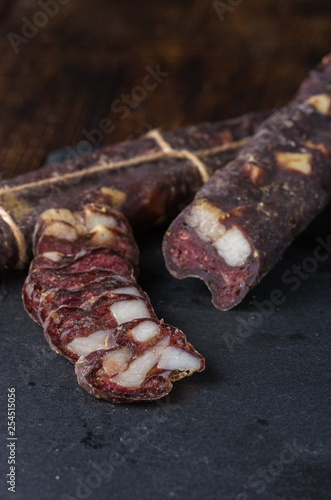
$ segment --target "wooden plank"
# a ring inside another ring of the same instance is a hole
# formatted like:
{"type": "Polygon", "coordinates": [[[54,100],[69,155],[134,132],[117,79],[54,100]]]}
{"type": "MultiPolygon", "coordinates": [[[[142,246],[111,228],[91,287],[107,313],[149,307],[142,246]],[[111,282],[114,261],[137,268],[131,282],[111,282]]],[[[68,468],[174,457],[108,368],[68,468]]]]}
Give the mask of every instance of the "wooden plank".
{"type": "Polygon", "coordinates": [[[83,131],[99,129],[101,119],[108,118],[114,123],[114,130],[102,136],[102,143],[107,144],[119,141],[155,126],[169,128],[205,120],[218,119],[256,109],[272,108],[281,105],[289,99],[306,73],[331,46],[331,14],[328,1],[298,0],[291,2],[267,0],[244,0],[221,20],[212,2],[202,0],[139,3],[132,0],[120,2],[113,0],[69,0],[68,5],[59,5],[58,13],[52,17],[25,43],[18,45],[16,54],[8,37],[9,32],[21,36],[27,20],[42,24],[41,8],[37,1],[5,2],[0,11],[0,46],[1,54],[0,77],[0,130],[1,176],[8,177],[39,167],[50,150],[76,144],[86,138],[83,131]],[[128,108],[127,116],[122,119],[124,112],[112,111],[112,104],[142,84],[148,67],[156,69],[157,65],[169,74],[154,90],[146,91],[146,97],[139,102],[139,91],[135,90],[136,98],[128,108]]]}

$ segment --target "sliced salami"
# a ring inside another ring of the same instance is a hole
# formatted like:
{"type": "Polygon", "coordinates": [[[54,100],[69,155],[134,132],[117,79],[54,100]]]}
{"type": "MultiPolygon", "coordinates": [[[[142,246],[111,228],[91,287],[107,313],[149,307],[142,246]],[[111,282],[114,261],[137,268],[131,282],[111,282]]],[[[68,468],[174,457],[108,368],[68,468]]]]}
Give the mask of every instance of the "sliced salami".
{"type": "Polygon", "coordinates": [[[111,340],[113,344],[110,348],[100,349],[80,358],[75,367],[79,383],[92,395],[113,402],[131,402],[143,400],[153,400],[165,396],[171,390],[173,382],[202,369],[202,358],[198,356],[193,347],[187,342],[184,334],[176,328],[154,320],[139,319],[128,323],[124,326],[116,329],[111,340]]]}
{"type": "Polygon", "coordinates": [[[33,239],[33,250],[35,255],[53,252],[61,253],[69,256],[78,254],[82,249],[86,249],[92,247],[105,247],[118,252],[131,261],[133,265],[137,265],[139,260],[139,252],[130,227],[123,215],[114,210],[111,210],[104,206],[89,204],[84,207],[84,211],[75,213],[65,209],[51,209],[43,212],[35,228],[33,239]]]}
{"type": "Polygon", "coordinates": [[[204,360],[187,341],[185,335],[174,327],[169,326],[158,320],[148,297],[136,282],[135,273],[138,260],[138,250],[130,228],[123,216],[107,206],[85,205],[83,212],[72,212],[63,209],[49,210],[42,214],[35,228],[33,243],[36,255],[30,266],[30,272],[23,289],[23,299],[25,307],[34,320],[43,326],[46,339],[53,349],[77,365],[78,381],[86,390],[97,397],[116,402],[126,402],[156,399],[165,395],[171,390],[173,381],[204,369],[204,360]],[[105,236],[94,240],[96,232],[105,236]]]}
{"type": "Polygon", "coordinates": [[[79,307],[65,306],[63,305],[49,313],[46,320],[43,325],[45,336],[49,343],[57,352],[61,352],[64,356],[73,361],[78,359],[81,353],[71,346],[73,339],[76,346],[78,338],[81,344],[92,345],[90,337],[100,330],[107,331],[109,335],[117,326],[127,322],[134,318],[148,318],[157,319],[151,305],[146,295],[131,284],[131,288],[130,286],[118,288],[112,291],[103,292],[97,296],[93,296],[87,300],[79,307]]]}
{"type": "Polygon", "coordinates": [[[71,289],[59,288],[47,291],[42,294],[39,301],[39,305],[37,314],[40,324],[44,324],[48,318],[49,314],[53,311],[55,306],[81,307],[85,303],[106,292],[112,293],[112,290],[131,290],[132,281],[131,280],[107,273],[106,276],[90,281],[86,284],[75,289],[71,289]]]}

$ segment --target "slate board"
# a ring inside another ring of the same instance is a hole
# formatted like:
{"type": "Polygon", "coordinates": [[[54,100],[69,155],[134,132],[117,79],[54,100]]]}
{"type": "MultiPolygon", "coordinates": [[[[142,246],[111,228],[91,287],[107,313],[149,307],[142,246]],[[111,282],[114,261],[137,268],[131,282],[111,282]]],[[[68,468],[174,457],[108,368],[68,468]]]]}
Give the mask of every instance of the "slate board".
{"type": "Polygon", "coordinates": [[[252,500],[322,500],[331,498],[330,451],[330,359],[331,299],[330,287],[331,255],[320,252],[325,261],[312,261],[318,238],[330,239],[330,207],[291,246],[280,263],[244,301],[232,311],[220,312],[211,305],[209,293],[201,281],[193,279],[179,281],[171,277],[165,269],[161,251],[163,229],[156,229],[137,238],[141,250],[140,283],[148,293],[159,317],[184,330],[190,342],[206,357],[206,371],[176,383],[171,395],[157,403],[115,405],[95,399],[78,386],[72,365],[51,350],[43,337],[42,329],[29,318],[22,307],[21,290],[26,272],[13,274],[2,282],[0,287],[1,371],[1,473],[0,498],[22,500],[67,500],[71,499],[126,500],[186,500],[252,500]],[[8,472],[7,455],[7,386],[16,388],[17,459],[16,494],[8,492],[4,476],[8,472]],[[272,314],[259,317],[254,300],[261,304],[276,289],[283,290],[285,300],[272,314]],[[293,265],[303,265],[318,269],[300,280],[294,292],[293,265]],[[245,338],[238,337],[239,321],[251,322],[245,338]]]}

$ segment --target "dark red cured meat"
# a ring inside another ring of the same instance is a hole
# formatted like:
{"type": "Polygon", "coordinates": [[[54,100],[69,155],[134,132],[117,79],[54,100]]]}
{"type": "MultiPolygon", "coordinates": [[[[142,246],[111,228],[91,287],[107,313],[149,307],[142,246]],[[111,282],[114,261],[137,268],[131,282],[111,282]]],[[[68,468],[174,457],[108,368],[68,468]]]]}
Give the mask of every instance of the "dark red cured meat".
{"type": "Polygon", "coordinates": [[[92,395],[98,398],[113,402],[123,402],[128,403],[142,400],[147,401],[154,400],[165,396],[171,391],[173,382],[182,378],[191,373],[180,370],[173,370],[170,376],[167,370],[154,366],[147,372],[143,382],[139,387],[130,387],[122,386],[115,382],[113,377],[111,377],[103,370],[103,361],[107,355],[125,347],[131,350],[133,361],[140,358],[151,350],[151,345],[155,345],[163,339],[169,338],[169,347],[179,348],[195,357],[199,361],[200,365],[199,371],[204,370],[204,359],[199,354],[198,356],[192,345],[188,343],[184,334],[179,330],[172,326],[168,325],[163,322],[159,323],[160,333],[158,337],[150,342],[142,344],[134,341],[130,333],[130,329],[138,323],[132,322],[123,327],[118,327],[115,331],[111,341],[117,343],[109,349],[103,349],[93,352],[86,356],[81,357],[77,363],[75,368],[79,384],[92,395]]]}
{"type": "Polygon", "coordinates": [[[50,268],[60,270],[66,274],[96,270],[110,270],[122,276],[133,276],[134,270],[130,261],[126,258],[110,248],[101,248],[89,248],[88,250],[84,250],[73,256],[62,255],[59,261],[55,261],[48,258],[43,254],[39,255],[31,261],[29,272],[31,273],[38,268],[50,268]]]}
{"type": "MultiPolygon", "coordinates": [[[[44,334],[51,347],[74,363],[80,357],[70,351],[67,346],[75,337],[86,337],[95,332],[101,330],[113,330],[118,324],[115,318],[109,311],[110,306],[116,302],[127,300],[142,300],[138,297],[134,297],[129,295],[114,295],[110,292],[102,292],[103,294],[86,302],[79,307],[73,307],[61,306],[57,309],[53,310],[48,316],[44,325],[44,334]]],[[[145,302],[150,312],[152,320],[157,318],[146,295],[144,295],[145,302]]]]}
{"type": "Polygon", "coordinates": [[[129,287],[133,284],[131,279],[123,278],[115,274],[110,276],[108,275],[102,278],[98,278],[94,281],[90,281],[78,289],[72,290],[64,288],[57,288],[43,293],[40,298],[37,316],[40,324],[44,324],[51,312],[56,310],[61,306],[76,307],[81,307],[86,302],[106,292],[110,292],[118,288],[125,287],[129,287]]]}
{"type": "Polygon", "coordinates": [[[33,239],[33,251],[36,256],[51,251],[73,256],[78,254],[81,250],[95,247],[111,249],[119,253],[131,261],[134,266],[137,266],[139,261],[139,250],[133,236],[131,229],[123,215],[113,209],[110,214],[110,209],[93,204],[89,204],[85,206],[83,211],[76,213],[75,217],[67,210],[49,210],[43,213],[35,229],[33,239]],[[92,222],[87,219],[87,213],[92,218],[96,218],[98,223],[99,218],[114,220],[115,224],[112,228],[93,224],[89,228],[88,224],[92,222]],[[70,234],[71,240],[67,239],[67,234],[64,234],[65,238],[58,235],[59,231],[63,231],[70,234]],[[62,215],[67,217],[70,220],[61,220],[62,215]],[[101,230],[101,238],[98,234],[98,229],[101,230]]]}
{"type": "Polygon", "coordinates": [[[67,348],[67,344],[71,342],[76,337],[86,337],[100,330],[113,330],[117,325],[116,320],[105,311],[101,316],[97,315],[91,315],[90,312],[79,308],[70,308],[63,306],[57,311],[50,313],[44,325],[44,333],[47,341],[54,350],[65,357],[72,362],[76,362],[80,358],[67,348]]]}
{"type": "MultiPolygon", "coordinates": [[[[0,206],[10,215],[25,239],[29,255],[31,247],[33,230],[39,215],[47,209],[64,207],[70,210],[79,210],[88,202],[95,202],[105,204],[121,210],[130,221],[136,231],[146,230],[152,226],[171,219],[183,205],[191,201],[196,191],[202,184],[201,176],[192,162],[185,158],[170,158],[159,154],[161,149],[153,138],[145,137],[137,140],[106,147],[97,152],[73,159],[60,164],[48,166],[0,183],[0,206]],[[145,159],[126,167],[120,166],[114,168],[113,163],[132,161],[139,156],[145,159]]],[[[252,134],[265,117],[266,113],[257,113],[215,123],[206,123],[188,127],[163,134],[166,141],[176,150],[185,149],[196,154],[222,145],[218,154],[211,152],[200,157],[204,160],[209,159],[207,167],[210,173],[223,166],[234,157],[243,140],[252,134]]],[[[10,226],[0,217],[0,273],[24,265],[26,255],[19,255],[17,244],[10,226]]]]}
{"type": "Polygon", "coordinates": [[[275,113],[261,125],[256,134],[243,148],[234,161],[218,172],[199,190],[194,200],[169,227],[164,240],[163,249],[167,267],[174,276],[181,279],[192,275],[203,279],[211,291],[213,303],[218,309],[227,310],[239,303],[247,293],[278,261],[287,247],[293,240],[331,200],[331,54],[322,61],[302,85],[295,99],[286,107],[275,113]]]}
{"type": "MultiPolygon", "coordinates": [[[[90,237],[85,237],[74,242],[70,242],[59,240],[53,237],[46,237],[42,239],[41,243],[36,246],[36,254],[41,254],[49,252],[50,250],[68,255],[74,255],[78,253],[82,247],[87,249],[90,245],[90,237]]],[[[131,246],[131,237],[122,234],[115,230],[109,230],[114,236],[114,240],[112,246],[110,247],[112,250],[121,254],[133,263],[134,266],[137,266],[139,259],[139,255],[136,248],[131,246]]]]}
{"type": "MultiPolygon", "coordinates": [[[[128,251],[114,252],[112,240],[103,239],[104,247],[91,248],[84,237],[95,232],[96,226],[100,235],[114,223],[113,212],[107,207],[97,207],[89,204],[81,213],[72,213],[67,210],[45,211],[35,229],[36,250],[41,249],[48,252],[36,256],[30,267],[30,273],[23,288],[23,298],[26,309],[35,320],[43,325],[45,337],[52,348],[72,362],[81,362],[87,356],[101,350],[107,351],[101,363],[105,372],[103,393],[108,400],[118,401],[151,400],[168,393],[174,381],[204,368],[204,360],[186,340],[184,334],[172,327],[166,327],[157,318],[148,297],[138,285],[135,279],[132,263],[127,259],[128,251]],[[66,246],[69,238],[76,245],[66,246]],[[113,374],[119,379],[115,386],[113,374]],[[119,391],[123,396],[117,397],[119,391]]],[[[119,240],[128,241],[134,255],[136,244],[128,228],[124,232],[120,230],[119,240]]],[[[84,387],[84,374],[78,379],[84,387]]]]}
{"type": "Polygon", "coordinates": [[[62,270],[58,271],[55,269],[43,268],[41,269],[36,269],[30,274],[25,282],[23,289],[23,300],[24,306],[27,311],[34,320],[39,323],[38,312],[40,304],[40,299],[43,293],[52,289],[65,288],[68,290],[80,290],[85,284],[98,279],[103,279],[112,275],[117,278],[117,273],[113,273],[109,270],[101,270],[95,269],[87,272],[71,273],[66,274],[62,270]]]}

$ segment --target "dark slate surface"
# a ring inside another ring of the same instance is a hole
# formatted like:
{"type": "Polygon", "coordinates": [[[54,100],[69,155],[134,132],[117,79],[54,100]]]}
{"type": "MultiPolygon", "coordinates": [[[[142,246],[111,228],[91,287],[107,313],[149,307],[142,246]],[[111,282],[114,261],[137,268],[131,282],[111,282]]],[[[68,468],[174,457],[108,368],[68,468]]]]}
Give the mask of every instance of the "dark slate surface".
{"type": "Polygon", "coordinates": [[[126,405],[113,405],[93,398],[77,385],[72,365],[51,350],[43,337],[41,328],[28,317],[23,308],[20,295],[25,273],[14,274],[2,282],[0,289],[1,366],[1,473],[0,498],[22,500],[64,500],[96,498],[100,500],[167,500],[199,499],[244,500],[330,500],[330,377],[329,373],[331,314],[330,274],[331,270],[330,208],[288,249],[280,263],[246,299],[240,306],[230,312],[220,312],[212,307],[207,289],[197,280],[177,281],[166,272],[160,248],[163,230],[155,230],[138,238],[142,256],[140,283],[149,294],[159,316],[184,330],[191,342],[206,358],[206,371],[176,383],[171,395],[157,403],[126,405]],[[17,396],[16,494],[8,492],[4,476],[8,472],[7,423],[6,417],[7,387],[15,387],[17,396]],[[259,316],[256,304],[261,305],[276,288],[283,291],[283,303],[259,316]],[[322,262],[313,259],[318,237],[326,241],[329,236],[329,253],[320,251],[322,262]],[[316,270],[294,280],[294,265],[316,270]]]}

